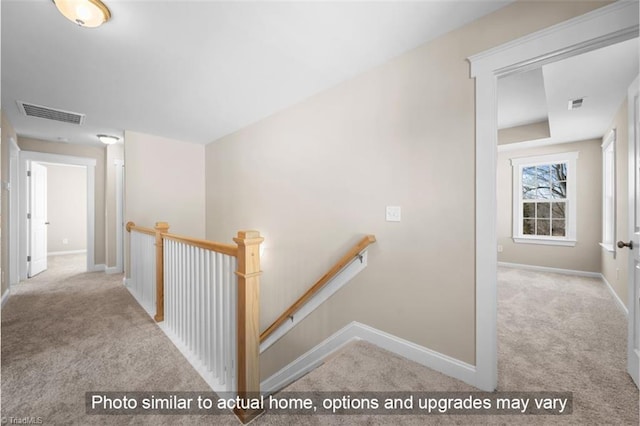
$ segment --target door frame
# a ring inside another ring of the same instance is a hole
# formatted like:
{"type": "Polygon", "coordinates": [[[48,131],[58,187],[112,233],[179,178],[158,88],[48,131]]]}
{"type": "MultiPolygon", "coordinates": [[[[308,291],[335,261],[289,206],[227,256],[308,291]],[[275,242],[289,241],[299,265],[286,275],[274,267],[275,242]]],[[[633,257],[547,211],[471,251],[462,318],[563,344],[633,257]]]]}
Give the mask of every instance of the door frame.
{"type": "MultiPolygon", "coordinates": [[[[636,126],[637,120],[636,114],[640,114],[636,107],[636,101],[635,97],[638,93],[640,84],[640,75],[633,82],[630,86],[627,93],[628,115],[628,150],[629,148],[628,183],[629,200],[628,205],[628,237],[631,242],[636,240],[635,234],[636,220],[637,215],[635,195],[637,191],[638,182],[636,158],[637,158],[636,145],[636,133],[640,131],[636,126]]],[[[634,344],[636,327],[636,318],[640,314],[637,310],[640,296],[637,291],[638,285],[635,281],[635,254],[629,253],[628,278],[629,282],[627,307],[628,315],[627,367],[637,386],[640,367],[636,362],[638,356],[635,352],[634,344]]]]}
{"type": "Polygon", "coordinates": [[[124,272],[124,264],[123,260],[124,256],[124,177],[124,169],[125,165],[124,160],[118,160],[114,160],[115,173],[116,221],[116,273],[120,273],[124,272]]]}
{"type": "Polygon", "coordinates": [[[19,216],[19,248],[20,280],[27,279],[28,267],[27,257],[28,253],[28,233],[27,212],[29,192],[29,185],[27,185],[27,171],[31,162],[40,162],[67,165],[84,166],[86,170],[87,178],[87,271],[96,271],[95,258],[95,175],[96,159],[63,155],[29,151],[19,151],[19,187],[23,189],[20,192],[20,203],[19,210],[24,213],[19,216]]]}
{"type": "Polygon", "coordinates": [[[9,213],[9,249],[7,254],[8,258],[9,270],[8,281],[10,289],[20,282],[20,264],[18,255],[20,248],[23,244],[19,238],[19,219],[20,215],[19,200],[20,189],[19,178],[19,152],[21,151],[15,139],[16,138],[10,137],[9,142],[9,177],[10,187],[9,204],[10,208],[9,213]]]}
{"type": "MultiPolygon", "coordinates": [[[[536,68],[545,64],[638,37],[638,22],[639,10],[637,1],[620,1],[472,56],[468,58],[471,65],[471,77],[475,79],[476,169],[475,223],[476,257],[476,362],[473,385],[483,390],[492,391],[496,389],[498,380],[497,327],[497,239],[496,222],[497,208],[496,204],[497,120],[497,79],[510,74],[536,68]]],[[[634,307],[630,307],[630,316],[634,307]]]]}

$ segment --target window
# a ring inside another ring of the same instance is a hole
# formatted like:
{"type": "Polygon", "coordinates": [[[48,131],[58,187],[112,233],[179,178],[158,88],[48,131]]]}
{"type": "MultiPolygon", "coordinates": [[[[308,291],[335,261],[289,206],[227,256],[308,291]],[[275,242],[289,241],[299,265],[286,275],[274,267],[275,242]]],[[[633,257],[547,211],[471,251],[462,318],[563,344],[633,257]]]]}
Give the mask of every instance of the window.
{"type": "Polygon", "coordinates": [[[602,239],[601,246],[608,251],[615,253],[615,232],[616,200],[615,196],[616,192],[615,177],[615,145],[616,133],[613,129],[603,140],[602,149],[603,183],[602,194],[603,198],[602,203],[603,208],[602,213],[602,239]]]}
{"type": "Polygon", "coordinates": [[[527,243],[574,246],[576,241],[576,192],[575,173],[578,152],[570,152],[558,154],[512,159],[513,175],[513,237],[515,242],[527,243]]]}

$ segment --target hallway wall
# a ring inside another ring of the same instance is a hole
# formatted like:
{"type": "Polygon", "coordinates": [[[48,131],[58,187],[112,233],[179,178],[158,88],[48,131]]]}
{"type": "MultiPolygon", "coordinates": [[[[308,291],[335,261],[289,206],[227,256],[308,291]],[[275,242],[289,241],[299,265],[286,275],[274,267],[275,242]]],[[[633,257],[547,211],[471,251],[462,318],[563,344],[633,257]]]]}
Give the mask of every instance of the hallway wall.
{"type": "Polygon", "coordinates": [[[259,122],[206,146],[206,238],[226,242],[239,229],[254,228],[265,235],[261,297],[261,329],[265,328],[335,262],[346,249],[364,234],[373,233],[379,240],[369,251],[369,267],[261,355],[262,376],[269,376],[353,320],[358,321],[469,364],[475,364],[475,87],[466,57],[602,6],[599,2],[540,2],[520,1],[447,34],[259,122]],[[402,206],[402,222],[385,222],[385,206],[402,206]]]}
{"type": "Polygon", "coordinates": [[[77,251],[86,250],[87,228],[87,193],[86,168],[59,165],[45,164],[48,174],[47,204],[48,222],[48,242],[47,249],[49,254],[60,252],[77,251]]]}
{"type": "Polygon", "coordinates": [[[601,194],[602,178],[601,139],[595,139],[545,146],[536,148],[522,149],[499,152],[497,160],[497,229],[498,245],[502,246],[503,252],[498,254],[498,261],[503,262],[581,271],[590,272],[600,272],[600,246],[602,223],[602,198],[601,194]],[[513,242],[513,185],[511,159],[517,158],[575,151],[579,153],[576,165],[577,205],[577,241],[574,247],[519,243],[513,242]]]}

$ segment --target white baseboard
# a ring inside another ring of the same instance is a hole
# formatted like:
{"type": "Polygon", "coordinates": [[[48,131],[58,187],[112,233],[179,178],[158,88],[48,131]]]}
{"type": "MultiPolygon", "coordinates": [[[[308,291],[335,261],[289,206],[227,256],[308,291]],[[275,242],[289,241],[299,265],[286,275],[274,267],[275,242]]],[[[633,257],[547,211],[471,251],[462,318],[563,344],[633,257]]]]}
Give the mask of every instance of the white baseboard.
{"type": "Polygon", "coordinates": [[[93,271],[96,272],[101,272],[105,271],[106,267],[106,265],[104,264],[95,264],[94,267],[93,271]]]}
{"type": "Polygon", "coordinates": [[[613,288],[603,274],[600,274],[600,277],[608,290],[612,296],[617,305],[625,315],[627,318],[629,314],[627,306],[625,305],[613,288]]]}
{"type": "Polygon", "coordinates": [[[411,360],[427,367],[475,386],[476,376],[476,367],[469,364],[368,326],[354,321],[343,328],[325,340],[261,383],[261,389],[263,394],[271,394],[283,388],[317,367],[330,355],[354,340],[364,340],[391,352],[411,360]]]}
{"type": "MultiPolygon", "coordinates": [[[[236,392],[229,389],[229,384],[220,384],[218,381],[199,358],[195,356],[191,350],[167,327],[164,321],[155,324],[165,333],[167,337],[186,359],[201,377],[209,386],[213,391],[219,394],[224,393],[226,396],[236,392]]],[[[230,386],[235,388],[235,384],[230,386]]]]}
{"type": "Polygon", "coordinates": [[[50,256],[68,255],[75,254],[86,254],[87,250],[85,249],[83,250],[78,250],[62,251],[48,252],[47,255],[50,256]]]}
{"type": "Polygon", "coordinates": [[[3,307],[4,307],[10,296],[10,290],[11,289],[7,288],[2,296],[0,306],[3,307]]]}
{"type": "Polygon", "coordinates": [[[112,267],[106,267],[105,269],[105,273],[108,274],[116,274],[124,272],[119,268],[116,266],[112,267]]]}
{"type": "Polygon", "coordinates": [[[326,339],[268,378],[260,383],[261,392],[266,395],[272,394],[280,390],[322,364],[324,359],[347,344],[355,340],[359,340],[357,322],[352,322],[326,339]]]}
{"type": "Polygon", "coordinates": [[[601,279],[612,296],[617,305],[627,317],[628,315],[628,310],[626,306],[619,297],[613,288],[604,276],[603,274],[594,272],[583,271],[563,269],[530,265],[502,262],[498,262],[498,266],[529,270],[544,272],[549,272],[562,274],[597,278],[601,279]]]}
{"type": "Polygon", "coordinates": [[[521,264],[512,263],[504,262],[498,262],[498,267],[505,267],[521,269],[543,272],[557,273],[561,274],[587,277],[600,278],[601,274],[598,272],[594,272],[574,270],[540,266],[521,264]]]}
{"type": "Polygon", "coordinates": [[[291,315],[290,319],[278,327],[265,341],[260,344],[260,353],[265,351],[316,309],[357,275],[367,267],[368,251],[364,250],[361,254],[360,261],[356,258],[346,266],[333,278],[310,300],[298,310],[295,314],[291,315]]]}

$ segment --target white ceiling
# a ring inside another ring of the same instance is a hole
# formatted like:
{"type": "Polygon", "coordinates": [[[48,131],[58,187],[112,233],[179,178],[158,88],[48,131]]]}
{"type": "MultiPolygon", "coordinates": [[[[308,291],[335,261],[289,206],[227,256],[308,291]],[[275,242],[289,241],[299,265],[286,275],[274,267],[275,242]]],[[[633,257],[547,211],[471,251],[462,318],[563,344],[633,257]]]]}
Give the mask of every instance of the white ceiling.
{"type": "Polygon", "coordinates": [[[548,118],[551,137],[530,142],[527,146],[545,144],[560,143],[604,137],[603,136],[627,95],[627,89],[639,71],[639,42],[637,38],[546,65],[539,69],[525,73],[512,75],[498,80],[498,92],[499,128],[505,128],[537,122],[548,118]],[[580,109],[568,110],[568,100],[584,97],[584,103],[580,109]]]}
{"type": "Polygon", "coordinates": [[[500,8],[512,1],[479,0],[397,1],[272,2],[268,1],[146,1],[106,0],[113,19],[98,29],[80,28],[63,18],[50,0],[3,0],[1,5],[2,31],[2,107],[19,135],[51,140],[95,144],[98,132],[121,135],[125,129],[200,143],[209,143],[388,60],[429,40],[500,8]],[[15,104],[18,100],[59,109],[86,114],[85,125],[78,126],[22,116],[15,104]]]}
{"type": "Polygon", "coordinates": [[[513,74],[507,77],[500,79],[498,83],[498,128],[501,129],[531,124],[546,120],[548,116],[543,73],[541,67],[530,71],[513,74]]]}

